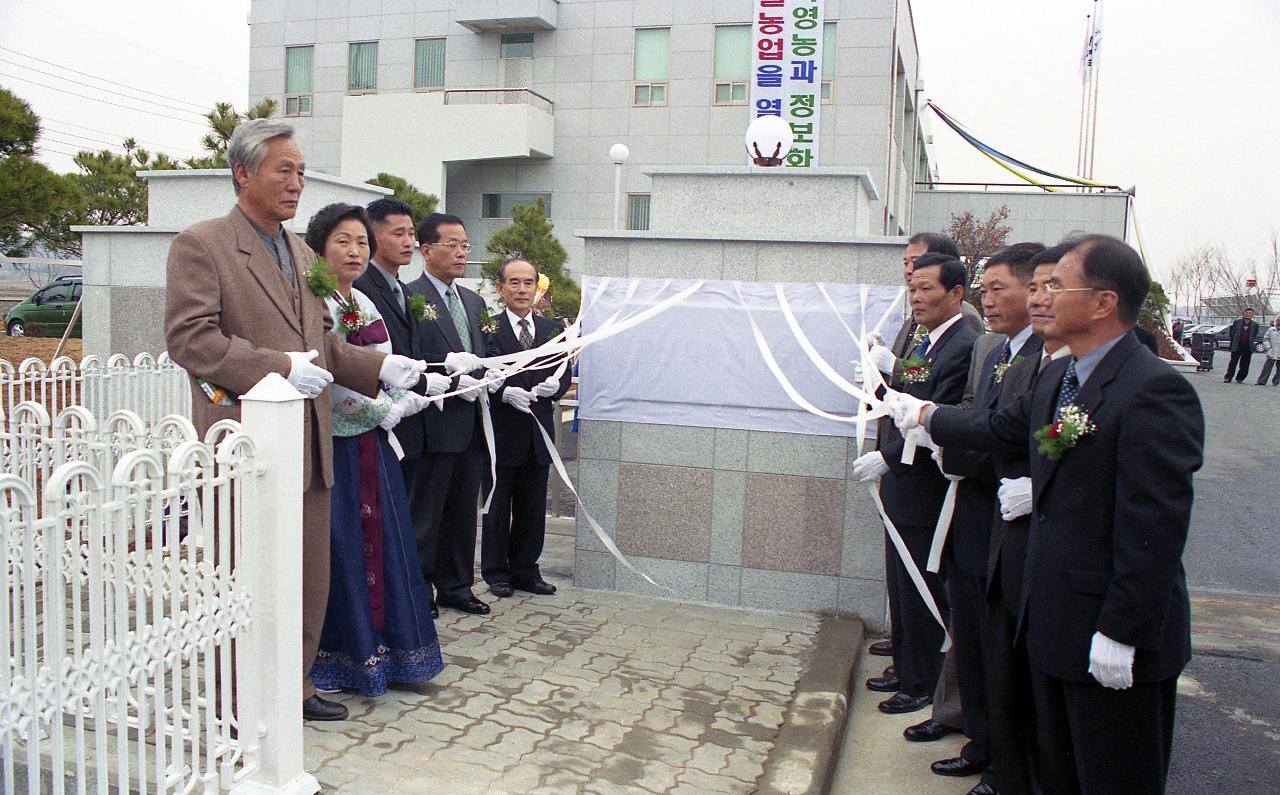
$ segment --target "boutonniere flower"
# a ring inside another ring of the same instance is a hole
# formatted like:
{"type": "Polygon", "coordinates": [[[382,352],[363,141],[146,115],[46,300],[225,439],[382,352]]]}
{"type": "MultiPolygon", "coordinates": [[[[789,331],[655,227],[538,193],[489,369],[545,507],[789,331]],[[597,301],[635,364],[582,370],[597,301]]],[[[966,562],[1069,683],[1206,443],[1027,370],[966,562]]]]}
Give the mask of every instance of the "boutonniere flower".
{"type": "Polygon", "coordinates": [[[1075,447],[1081,438],[1097,430],[1096,425],[1081,406],[1073,404],[1063,408],[1059,416],[1058,420],[1037,430],[1034,435],[1039,442],[1038,451],[1050,460],[1058,460],[1069,450],[1075,447]]]}
{"type": "Polygon", "coordinates": [[[492,316],[487,306],[485,306],[480,309],[479,322],[480,330],[486,334],[491,334],[497,331],[497,322],[492,316]]]}
{"type": "Polygon", "coordinates": [[[410,314],[416,321],[433,320],[437,320],[437,312],[435,306],[427,302],[424,296],[415,293],[409,296],[407,303],[410,314]]]}
{"type": "Polygon", "coordinates": [[[1019,355],[1014,357],[1012,361],[998,364],[994,371],[994,382],[998,384],[1002,383],[1005,374],[1008,369],[1022,360],[1022,357],[1019,355]]]}
{"type": "Polygon", "coordinates": [[[899,361],[899,377],[902,383],[911,384],[922,383],[928,380],[930,373],[930,364],[922,357],[913,355],[899,361]]]}
{"type": "Polygon", "coordinates": [[[335,293],[338,287],[337,280],[333,273],[329,262],[324,257],[318,257],[312,264],[305,274],[305,280],[311,292],[318,297],[324,298],[335,293]]]}
{"type": "Polygon", "coordinates": [[[338,331],[345,335],[351,335],[365,328],[375,319],[373,315],[362,309],[356,300],[354,294],[349,300],[344,298],[335,290],[332,295],[338,306],[338,331]]]}
{"type": "Polygon", "coordinates": [[[917,326],[911,338],[909,345],[911,349],[918,347],[920,343],[928,333],[928,330],[922,325],[917,325],[917,326]]]}

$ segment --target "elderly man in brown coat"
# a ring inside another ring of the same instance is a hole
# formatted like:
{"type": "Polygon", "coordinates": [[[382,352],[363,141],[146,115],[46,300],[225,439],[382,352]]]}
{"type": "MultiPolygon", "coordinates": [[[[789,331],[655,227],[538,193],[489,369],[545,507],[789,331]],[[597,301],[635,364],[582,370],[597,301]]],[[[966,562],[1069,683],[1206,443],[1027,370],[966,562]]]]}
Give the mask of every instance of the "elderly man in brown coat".
{"type": "Polygon", "coordinates": [[[405,389],[418,383],[424,363],[351,345],[330,331],[333,322],[323,300],[308,289],[305,273],[317,257],[301,239],[284,229],[281,223],[294,217],[304,182],[304,162],[290,126],[271,120],[254,120],[238,126],[227,148],[238,203],[226,217],[199,222],[175,237],[168,256],[165,330],[169,355],[190,374],[193,393],[192,420],[201,434],[218,419],[239,419],[238,397],[270,373],[280,373],[307,398],[303,469],[303,717],[312,720],[340,720],[348,715],[345,706],[318,697],[307,675],[316,654],[327,603],[329,580],[329,490],[333,484],[330,399],[316,400],[333,381],[370,396],[377,394],[380,380],[405,389]],[[206,393],[218,387],[232,396],[219,405],[206,393]]]}

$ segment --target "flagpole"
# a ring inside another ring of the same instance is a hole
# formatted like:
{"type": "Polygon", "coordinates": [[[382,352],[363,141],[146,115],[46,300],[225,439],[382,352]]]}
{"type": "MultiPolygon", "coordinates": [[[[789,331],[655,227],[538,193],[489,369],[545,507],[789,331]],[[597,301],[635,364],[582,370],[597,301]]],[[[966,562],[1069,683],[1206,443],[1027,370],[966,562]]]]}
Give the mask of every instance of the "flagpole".
{"type": "MultiPolygon", "coordinates": [[[[1087,178],[1093,179],[1093,165],[1096,152],[1097,108],[1100,79],[1100,64],[1096,50],[1091,63],[1092,91],[1091,127],[1087,178]]],[[[1100,0],[1094,0],[1095,9],[1099,8],[1100,0]]],[[[1095,26],[1097,17],[1095,14],[1095,26]]]]}
{"type": "MultiPolygon", "coordinates": [[[[1085,120],[1090,70],[1082,76],[1082,83],[1077,148],[1077,163],[1075,171],[1076,175],[1083,175],[1084,147],[1086,138],[1085,131],[1086,125],[1085,120]]],[[[1092,15],[1086,15],[1086,47],[1088,47],[1092,37],[1092,15]]]]}

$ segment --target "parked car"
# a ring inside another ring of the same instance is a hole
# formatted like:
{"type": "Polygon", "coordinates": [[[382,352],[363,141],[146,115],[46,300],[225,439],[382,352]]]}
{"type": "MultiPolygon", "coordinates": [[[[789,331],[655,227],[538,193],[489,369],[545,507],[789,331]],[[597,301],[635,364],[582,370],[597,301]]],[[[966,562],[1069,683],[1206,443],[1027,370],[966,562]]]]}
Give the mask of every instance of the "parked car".
{"type": "MultiPolygon", "coordinates": [[[[59,277],[59,278],[38,290],[27,299],[12,307],[5,315],[5,329],[9,336],[60,336],[65,332],[82,294],[82,277],[59,277]]],[[[72,327],[70,337],[82,337],[83,312],[72,327]]]]}
{"type": "Polygon", "coordinates": [[[1204,324],[1186,324],[1181,331],[1181,338],[1180,343],[1185,347],[1189,347],[1191,344],[1191,339],[1193,334],[1204,326],[1204,324]]]}

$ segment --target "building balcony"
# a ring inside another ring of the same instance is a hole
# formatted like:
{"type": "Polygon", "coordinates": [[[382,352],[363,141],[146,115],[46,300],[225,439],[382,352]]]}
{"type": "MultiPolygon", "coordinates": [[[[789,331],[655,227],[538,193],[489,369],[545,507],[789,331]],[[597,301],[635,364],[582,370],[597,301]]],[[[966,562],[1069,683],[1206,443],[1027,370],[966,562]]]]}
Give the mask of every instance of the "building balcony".
{"type": "Polygon", "coordinates": [[[546,158],[554,156],[554,104],[547,98],[527,88],[442,89],[424,92],[345,96],[342,117],[341,172],[345,179],[364,181],[383,171],[403,177],[423,191],[444,197],[444,163],[465,161],[518,158],[546,158]]]}
{"type": "Polygon", "coordinates": [[[557,27],[558,0],[467,0],[457,12],[456,22],[476,33],[517,32],[536,30],[551,30],[557,27]]]}

